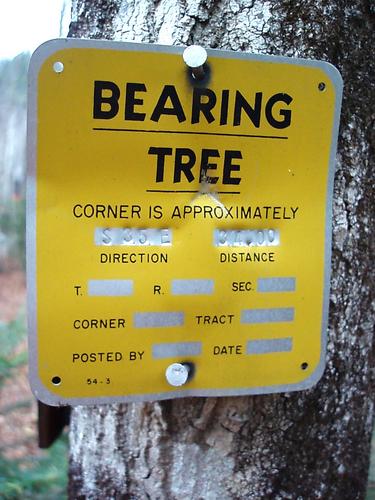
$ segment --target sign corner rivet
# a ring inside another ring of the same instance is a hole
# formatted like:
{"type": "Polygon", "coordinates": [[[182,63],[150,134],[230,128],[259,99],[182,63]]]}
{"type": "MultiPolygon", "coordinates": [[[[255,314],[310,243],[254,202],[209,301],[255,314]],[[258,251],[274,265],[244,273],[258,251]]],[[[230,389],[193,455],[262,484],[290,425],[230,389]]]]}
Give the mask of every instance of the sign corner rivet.
{"type": "Polygon", "coordinates": [[[64,64],[60,61],[55,61],[53,65],[53,69],[56,73],[60,73],[63,72],[64,68],[64,64]]]}
{"type": "Polygon", "coordinates": [[[62,380],[61,381],[61,377],[57,376],[53,376],[51,380],[53,385],[57,386],[61,384],[62,380]]]}
{"type": "Polygon", "coordinates": [[[320,91],[324,91],[326,88],[326,84],[324,82],[320,82],[318,85],[319,92],[320,91]]]}

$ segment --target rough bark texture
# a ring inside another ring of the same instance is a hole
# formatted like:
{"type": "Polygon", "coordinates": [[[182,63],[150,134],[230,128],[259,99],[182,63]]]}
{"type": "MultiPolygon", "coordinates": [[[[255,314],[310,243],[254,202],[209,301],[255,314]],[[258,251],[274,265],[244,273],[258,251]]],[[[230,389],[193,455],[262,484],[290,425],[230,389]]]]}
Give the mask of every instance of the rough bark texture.
{"type": "Polygon", "coordinates": [[[374,151],[374,76],[373,38],[375,9],[371,1],[279,0],[272,2],[229,0],[160,0],[74,0],[70,36],[104,38],[171,44],[200,44],[207,47],[314,58],[328,60],[338,67],[344,79],[345,87],[335,186],[332,274],[327,368],[322,379],[314,389],[304,392],[252,397],[186,399],[154,403],[77,408],[73,410],[71,425],[70,498],[177,499],[362,499],[365,495],[374,399],[374,232],[374,165],[371,155],[374,151]]]}

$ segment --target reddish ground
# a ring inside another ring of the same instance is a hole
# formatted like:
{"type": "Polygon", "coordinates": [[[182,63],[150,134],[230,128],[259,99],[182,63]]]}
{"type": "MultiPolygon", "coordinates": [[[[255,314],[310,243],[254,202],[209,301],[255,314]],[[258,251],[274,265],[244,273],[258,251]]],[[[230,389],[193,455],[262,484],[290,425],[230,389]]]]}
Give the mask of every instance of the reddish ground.
{"type": "MultiPolygon", "coordinates": [[[[38,454],[36,427],[36,404],[29,387],[27,376],[27,366],[23,366],[13,371],[13,377],[6,380],[5,384],[0,389],[0,448],[2,453],[9,458],[18,458],[28,455],[34,455],[38,454]]],[[[25,276],[23,272],[13,270],[5,273],[0,273],[0,323],[8,322],[16,318],[19,313],[25,310],[26,293],[25,276]]],[[[17,349],[18,352],[27,349],[26,339],[17,349]]]]}
{"type": "Polygon", "coordinates": [[[20,309],[25,303],[25,296],[26,292],[25,283],[25,276],[23,272],[19,271],[12,271],[5,273],[0,273],[0,322],[7,322],[15,318],[20,310],[20,309]]]}

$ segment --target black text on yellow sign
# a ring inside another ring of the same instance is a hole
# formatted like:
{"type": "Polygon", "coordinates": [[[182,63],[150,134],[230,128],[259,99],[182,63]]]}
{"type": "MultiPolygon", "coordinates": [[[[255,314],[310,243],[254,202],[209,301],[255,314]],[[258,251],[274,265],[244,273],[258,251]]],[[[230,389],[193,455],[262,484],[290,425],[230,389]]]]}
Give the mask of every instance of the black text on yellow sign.
{"type": "Polygon", "coordinates": [[[182,58],[183,48],[77,40],[50,41],[35,52],[30,67],[28,201],[28,245],[30,341],[30,379],[36,397],[50,404],[73,404],[149,400],[191,396],[255,394],[304,389],[316,383],[324,369],[330,264],[330,229],[334,159],[342,85],[338,72],[327,63],[209,50],[206,79],[194,82],[182,58]],[[165,373],[175,363],[189,367],[190,376],[182,387],[171,386],[165,373]]]}

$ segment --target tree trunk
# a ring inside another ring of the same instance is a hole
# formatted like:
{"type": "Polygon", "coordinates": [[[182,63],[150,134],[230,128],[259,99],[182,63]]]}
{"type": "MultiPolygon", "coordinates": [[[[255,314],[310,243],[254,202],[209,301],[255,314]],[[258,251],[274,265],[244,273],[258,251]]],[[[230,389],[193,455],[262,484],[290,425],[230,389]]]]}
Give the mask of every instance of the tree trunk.
{"type": "Polygon", "coordinates": [[[375,10],[370,1],[362,0],[276,0],[272,2],[230,0],[160,0],[74,0],[69,36],[184,45],[195,43],[205,47],[328,60],[338,67],[344,79],[344,97],[334,190],[333,247],[327,365],[323,378],[313,389],[301,392],[251,397],[189,398],[162,402],[74,408],[71,419],[70,498],[177,499],[360,499],[365,497],[374,410],[374,281],[375,211],[373,193],[374,165],[370,154],[374,152],[374,62],[372,38],[375,10]]]}

